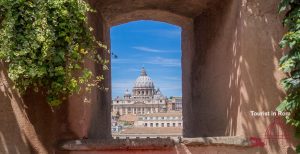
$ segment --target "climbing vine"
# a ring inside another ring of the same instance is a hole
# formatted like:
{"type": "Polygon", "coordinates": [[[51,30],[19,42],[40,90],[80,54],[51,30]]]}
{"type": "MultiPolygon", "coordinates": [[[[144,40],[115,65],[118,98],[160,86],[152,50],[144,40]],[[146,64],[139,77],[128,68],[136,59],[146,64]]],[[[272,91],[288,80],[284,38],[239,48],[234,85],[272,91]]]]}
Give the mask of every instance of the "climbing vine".
{"type": "Polygon", "coordinates": [[[81,90],[89,90],[91,87],[99,85],[99,81],[103,80],[103,76],[96,76],[88,69],[83,67],[84,61],[88,58],[102,64],[105,68],[107,61],[101,58],[97,52],[97,48],[105,48],[105,46],[96,40],[91,33],[92,29],[87,26],[87,13],[94,12],[84,0],[0,0],[0,59],[8,64],[8,75],[14,84],[16,89],[23,93],[30,89],[37,92],[42,91],[46,94],[49,105],[54,106],[60,105],[68,96],[81,90]],[[82,89],[79,87],[87,87],[82,89]]]}
{"type": "MultiPolygon", "coordinates": [[[[295,127],[296,131],[295,136],[300,139],[300,0],[282,0],[279,6],[279,12],[286,12],[285,17],[283,21],[284,25],[288,28],[288,32],[285,34],[280,43],[281,48],[286,48],[286,47],[290,49],[290,51],[280,59],[280,69],[286,73],[286,77],[281,81],[282,87],[286,90],[287,94],[286,98],[283,101],[277,108],[278,111],[287,111],[291,113],[291,115],[286,117],[286,122],[291,125],[295,127]]],[[[296,151],[300,154],[300,147],[298,144],[296,151]]]]}

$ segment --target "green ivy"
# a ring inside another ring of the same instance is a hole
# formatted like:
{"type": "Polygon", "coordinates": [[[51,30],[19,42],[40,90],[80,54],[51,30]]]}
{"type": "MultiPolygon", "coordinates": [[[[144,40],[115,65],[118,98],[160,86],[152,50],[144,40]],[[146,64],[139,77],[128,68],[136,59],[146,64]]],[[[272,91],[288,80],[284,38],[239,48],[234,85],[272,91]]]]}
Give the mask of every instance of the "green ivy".
{"type": "Polygon", "coordinates": [[[0,57],[4,62],[8,63],[8,75],[18,90],[23,93],[30,89],[37,91],[45,91],[48,103],[52,106],[59,106],[67,96],[80,91],[84,84],[87,89],[98,84],[104,78],[101,76],[94,76],[90,70],[82,66],[88,57],[104,66],[108,62],[102,59],[96,51],[99,48],[106,48],[101,43],[96,41],[92,34],[92,29],[87,26],[87,13],[92,12],[88,4],[82,0],[0,0],[0,57]]]}
{"type": "MultiPolygon", "coordinates": [[[[288,28],[288,32],[285,34],[280,43],[281,48],[288,48],[291,50],[287,54],[280,59],[280,68],[285,74],[286,72],[286,77],[281,81],[282,87],[286,90],[287,94],[286,98],[283,101],[277,108],[278,111],[286,111],[291,113],[291,115],[286,117],[286,122],[291,125],[295,127],[296,131],[295,136],[300,139],[300,79],[300,0],[281,0],[279,7],[279,12],[286,12],[285,17],[283,21],[284,25],[288,28]]],[[[300,146],[297,146],[296,151],[300,154],[300,146]]]]}

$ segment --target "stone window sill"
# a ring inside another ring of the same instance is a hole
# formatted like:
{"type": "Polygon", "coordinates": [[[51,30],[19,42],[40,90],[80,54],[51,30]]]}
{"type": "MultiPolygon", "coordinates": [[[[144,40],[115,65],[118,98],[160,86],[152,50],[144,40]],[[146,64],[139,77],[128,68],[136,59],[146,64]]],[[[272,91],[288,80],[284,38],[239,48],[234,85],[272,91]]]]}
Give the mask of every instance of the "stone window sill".
{"type": "Polygon", "coordinates": [[[155,150],[170,149],[174,148],[176,144],[183,144],[187,146],[210,146],[208,145],[214,146],[219,145],[226,146],[249,147],[251,146],[251,142],[246,138],[238,137],[232,136],[234,137],[210,137],[188,138],[173,139],[167,138],[142,138],[128,139],[130,138],[123,139],[99,140],[86,139],[80,140],[75,140],[63,141],[59,146],[60,150],[73,151],[90,151],[97,150],[95,151],[104,150],[155,150]]]}

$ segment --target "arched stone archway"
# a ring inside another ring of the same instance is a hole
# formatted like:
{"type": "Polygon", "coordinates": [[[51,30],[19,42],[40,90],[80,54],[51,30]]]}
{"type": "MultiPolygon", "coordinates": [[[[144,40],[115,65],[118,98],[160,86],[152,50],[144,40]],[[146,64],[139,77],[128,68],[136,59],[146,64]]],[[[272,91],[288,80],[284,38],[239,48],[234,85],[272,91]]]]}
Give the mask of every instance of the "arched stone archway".
{"type": "MultiPolygon", "coordinates": [[[[185,1],[187,0],[154,0],[150,1],[146,0],[138,1],[131,0],[115,1],[91,1],[91,5],[97,10],[97,14],[89,14],[90,25],[95,29],[95,36],[102,41],[109,45],[110,45],[110,27],[136,20],[153,20],[165,22],[180,26],[182,29],[182,59],[183,101],[183,115],[184,119],[183,128],[183,135],[186,137],[207,136],[221,136],[225,134],[225,126],[227,122],[223,120],[220,126],[216,126],[209,123],[209,126],[205,126],[206,121],[205,119],[207,114],[204,108],[200,109],[198,108],[205,103],[199,100],[193,101],[193,95],[197,96],[202,86],[197,79],[196,67],[201,68],[198,64],[202,58],[201,54],[206,53],[205,48],[210,46],[209,41],[219,28],[215,22],[224,18],[227,10],[226,6],[232,5],[231,3],[225,4],[218,4],[218,0],[211,1],[205,0],[185,1]],[[201,53],[199,59],[195,59],[194,55],[198,55],[201,53]],[[220,7],[221,8],[217,14],[213,12],[220,7]],[[193,123],[197,119],[200,123],[193,123]],[[205,30],[207,29],[211,30],[211,32],[205,30]],[[198,19],[204,17],[206,19],[198,19]],[[204,36],[197,36],[200,34],[204,36]],[[196,81],[199,83],[192,83],[196,81]],[[222,127],[217,129],[216,127],[222,127]]],[[[95,92],[91,99],[93,106],[91,112],[92,112],[90,126],[88,129],[90,138],[110,138],[110,112],[111,93],[110,89],[107,93],[101,92],[95,92]]],[[[105,72],[105,86],[111,89],[111,81],[110,72],[105,72]]],[[[224,118],[224,115],[214,115],[215,119],[224,118]]],[[[104,57],[110,60],[110,55],[105,53],[104,57]]],[[[96,70],[100,70],[97,66],[92,65],[96,70]]],[[[214,110],[218,110],[218,106],[210,109],[214,110]]],[[[75,99],[71,99],[71,101],[76,101],[75,99]]],[[[221,104],[220,108],[224,108],[221,104]]]]}
{"type": "MultiPolygon", "coordinates": [[[[246,74],[239,74],[233,72],[240,72],[238,65],[239,62],[238,57],[253,58],[250,56],[245,57],[242,52],[254,47],[243,42],[250,43],[254,41],[246,38],[239,38],[243,31],[248,30],[246,26],[241,24],[242,16],[245,20],[249,18],[242,15],[244,3],[240,1],[229,0],[221,3],[217,0],[212,1],[206,0],[194,0],[190,1],[182,0],[143,0],[139,1],[131,0],[116,1],[112,0],[101,1],[96,1],[90,0],[93,7],[97,10],[97,14],[91,14],[89,19],[92,27],[94,27],[96,37],[110,45],[109,31],[110,27],[116,25],[131,21],[144,19],[161,21],[181,26],[183,31],[182,36],[182,41],[183,91],[183,99],[184,131],[183,133],[185,137],[214,136],[221,136],[242,134],[246,133],[241,129],[237,129],[243,127],[243,122],[238,120],[243,113],[241,113],[240,105],[249,100],[242,100],[239,93],[240,89],[252,88],[249,84],[245,85],[232,84],[241,76],[246,81],[254,77],[246,74]]],[[[102,117],[93,122],[90,128],[90,134],[97,134],[98,138],[109,137],[110,132],[109,117],[111,95],[109,90],[108,94],[96,92],[97,98],[94,98],[99,106],[92,109],[97,109],[91,117],[102,117]],[[94,126],[95,122],[100,126],[94,126]],[[97,130],[107,130],[100,132],[97,130]]],[[[273,95],[279,95],[282,91],[275,86],[270,84],[261,89],[273,89],[273,95]]],[[[110,75],[110,71],[106,75],[105,85],[110,88],[111,84],[110,75]]],[[[260,75],[270,76],[271,74],[261,70],[260,75]]],[[[253,99],[258,95],[245,92],[245,95],[251,95],[253,99]]],[[[255,85],[264,85],[260,81],[256,81],[255,85]]],[[[273,102],[280,101],[270,98],[265,98],[273,102]]],[[[265,37],[260,40],[267,42],[268,38],[265,37]]],[[[264,23],[256,22],[263,27],[264,23]]],[[[262,3],[261,5],[267,7],[267,4],[262,3]]],[[[255,58],[247,61],[255,61],[255,58]]],[[[99,70],[95,65],[95,70],[99,70]]],[[[106,55],[109,60],[109,54],[106,55]]],[[[251,108],[257,108],[255,105],[251,108]]],[[[271,63],[268,65],[275,65],[271,63]]]]}
{"type": "MultiPolygon", "coordinates": [[[[110,43],[110,28],[117,25],[126,23],[131,21],[144,20],[151,20],[164,22],[182,27],[181,39],[182,41],[182,60],[183,100],[187,105],[191,100],[191,87],[190,83],[192,62],[191,60],[193,55],[195,51],[194,44],[194,34],[193,19],[167,11],[163,10],[147,10],[137,10],[123,14],[116,15],[106,20],[96,20],[99,15],[91,14],[90,16],[91,24],[95,30],[95,34],[97,38],[102,38],[101,41],[105,42],[109,47],[110,43]],[[99,31],[99,27],[94,27],[100,25],[97,25],[102,24],[99,31]],[[99,22],[95,26],[95,20],[99,22]]],[[[91,126],[85,130],[89,130],[89,138],[111,138],[110,127],[110,117],[111,89],[106,92],[95,92],[94,95],[90,95],[90,98],[93,105],[90,110],[92,114],[89,118],[91,118],[91,122],[87,122],[88,120],[84,123],[91,126]]],[[[105,86],[111,88],[111,82],[110,71],[105,72],[105,86]]],[[[78,96],[69,99],[72,103],[76,102],[80,105],[80,101],[78,101],[78,96]]],[[[110,60],[110,55],[104,53],[104,57],[110,60]]],[[[74,117],[70,116],[73,120],[75,117],[80,118],[78,114],[74,115],[70,113],[74,117]]],[[[97,65],[91,65],[88,67],[93,67],[97,70],[99,70],[97,65]]],[[[184,131],[186,130],[184,126],[184,131]]]]}
{"type": "MultiPolygon", "coordinates": [[[[192,63],[191,62],[192,56],[195,52],[194,41],[194,34],[193,19],[189,18],[166,11],[156,10],[137,10],[125,14],[121,14],[112,18],[107,21],[107,27],[111,27],[133,21],[142,20],[149,20],[165,22],[173,25],[180,26],[182,30],[181,35],[181,40],[182,56],[181,60],[182,66],[182,85],[183,93],[182,91],[183,101],[185,105],[191,103],[191,84],[190,80],[192,63]]],[[[187,112],[184,106],[183,112],[183,116],[188,118],[187,112]]],[[[187,132],[185,125],[183,125],[183,134],[186,134],[187,132]]]]}
{"type": "Polygon", "coordinates": [[[191,28],[192,25],[193,27],[193,19],[173,13],[167,11],[161,10],[136,10],[134,11],[122,14],[120,14],[108,19],[107,20],[108,25],[111,27],[126,23],[133,21],[142,20],[152,20],[157,21],[164,22],[175,25],[179,26],[184,29],[191,28]]]}

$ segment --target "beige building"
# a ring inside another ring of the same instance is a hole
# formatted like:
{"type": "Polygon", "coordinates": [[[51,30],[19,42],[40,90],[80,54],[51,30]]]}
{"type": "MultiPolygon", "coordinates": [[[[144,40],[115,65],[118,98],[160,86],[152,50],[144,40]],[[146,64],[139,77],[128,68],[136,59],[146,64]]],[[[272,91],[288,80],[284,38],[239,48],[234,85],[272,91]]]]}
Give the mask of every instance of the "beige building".
{"type": "Polygon", "coordinates": [[[138,127],[180,127],[181,129],[182,125],[182,115],[181,111],[175,111],[177,112],[173,112],[155,113],[147,114],[139,117],[139,118],[135,124],[138,127]]]}
{"type": "Polygon", "coordinates": [[[174,96],[176,97],[170,97],[172,98],[168,99],[167,107],[168,111],[182,111],[182,97],[174,96]]]}
{"type": "Polygon", "coordinates": [[[132,92],[126,91],[123,97],[119,97],[115,98],[112,102],[112,109],[114,113],[119,112],[120,115],[134,114],[135,115],[142,115],[151,113],[164,112],[167,110],[167,104],[168,98],[163,95],[159,89],[156,89],[152,80],[147,74],[145,69],[143,68],[142,68],[140,76],[136,79],[132,92]]]}

